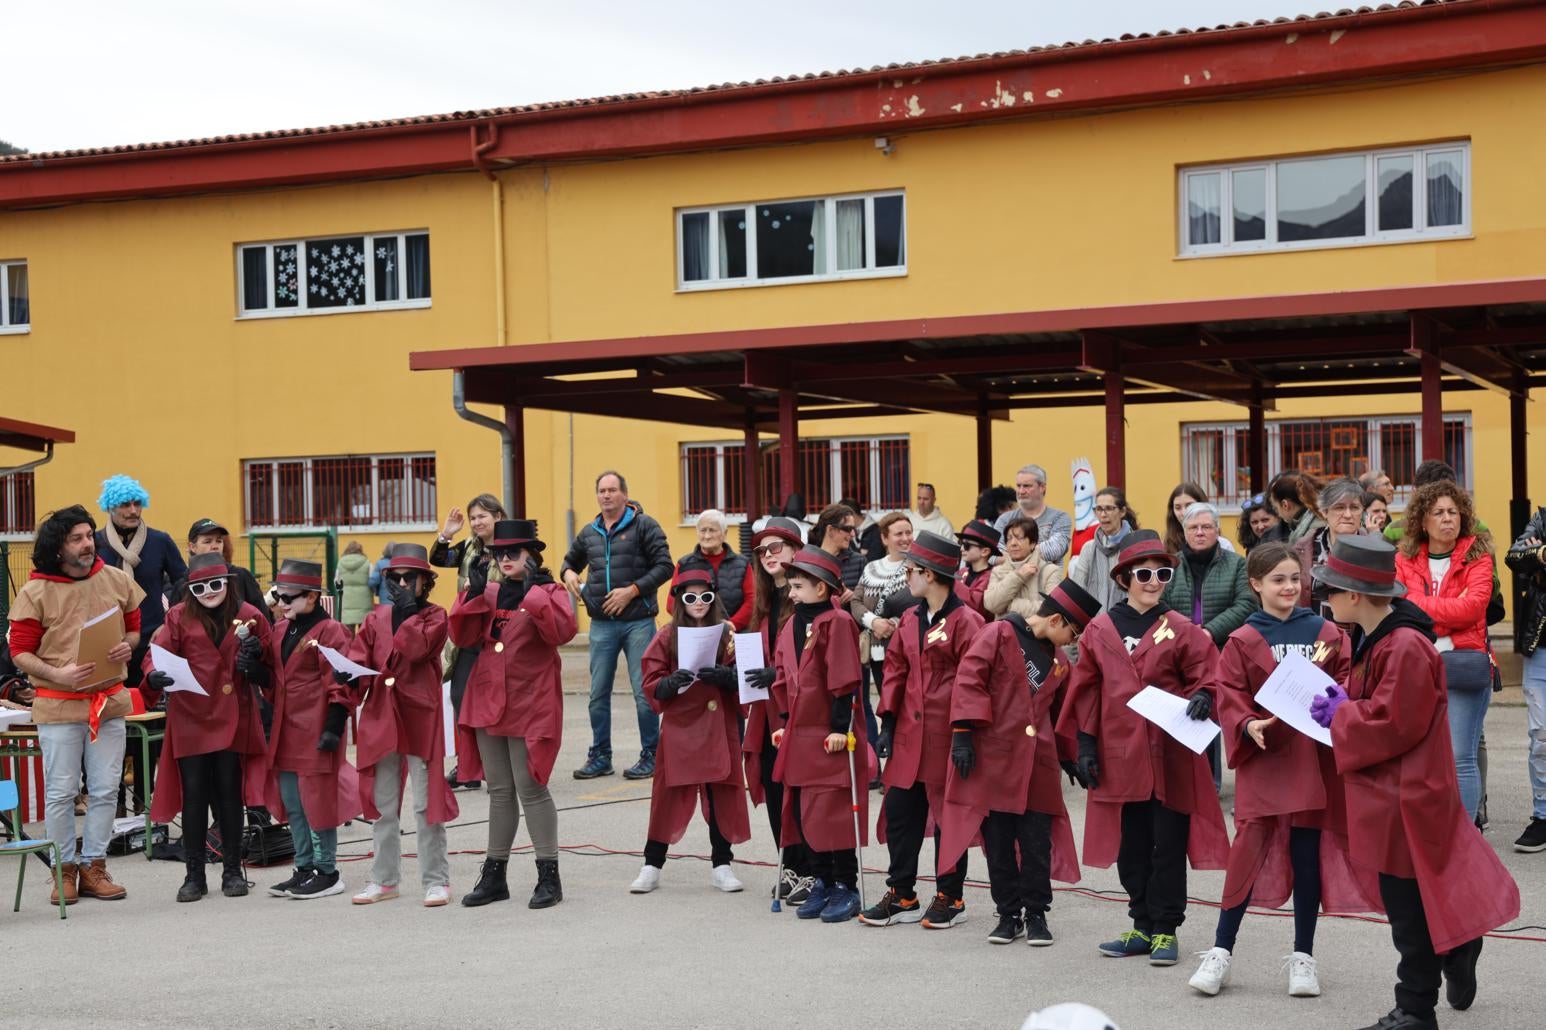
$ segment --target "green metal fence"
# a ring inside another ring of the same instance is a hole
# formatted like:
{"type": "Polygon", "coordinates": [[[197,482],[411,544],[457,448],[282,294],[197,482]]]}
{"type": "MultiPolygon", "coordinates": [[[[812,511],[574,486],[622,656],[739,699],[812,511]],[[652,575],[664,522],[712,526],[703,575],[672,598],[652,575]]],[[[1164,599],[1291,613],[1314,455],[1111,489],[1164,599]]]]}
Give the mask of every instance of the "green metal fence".
{"type": "Polygon", "coordinates": [[[0,585],[0,635],[8,630],[8,613],[16,595],[31,573],[32,541],[11,542],[0,540],[0,573],[4,578],[4,583],[0,585]]]}
{"type": "Polygon", "coordinates": [[[248,535],[249,569],[265,588],[272,583],[284,559],[295,559],[320,563],[323,568],[323,581],[328,593],[334,595],[336,605],[338,592],[333,590],[332,585],[337,566],[338,544],[336,528],[320,531],[304,531],[248,535]]]}

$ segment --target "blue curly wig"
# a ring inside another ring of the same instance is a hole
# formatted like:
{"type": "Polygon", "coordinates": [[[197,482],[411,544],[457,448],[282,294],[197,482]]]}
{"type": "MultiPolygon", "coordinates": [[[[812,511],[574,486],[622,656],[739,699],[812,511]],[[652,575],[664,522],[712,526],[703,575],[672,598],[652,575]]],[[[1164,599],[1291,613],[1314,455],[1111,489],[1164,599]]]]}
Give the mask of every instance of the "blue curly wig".
{"type": "Polygon", "coordinates": [[[135,501],[148,508],[150,504],[149,494],[141,484],[130,476],[119,474],[110,477],[104,481],[98,503],[101,510],[108,511],[120,505],[135,501]]]}

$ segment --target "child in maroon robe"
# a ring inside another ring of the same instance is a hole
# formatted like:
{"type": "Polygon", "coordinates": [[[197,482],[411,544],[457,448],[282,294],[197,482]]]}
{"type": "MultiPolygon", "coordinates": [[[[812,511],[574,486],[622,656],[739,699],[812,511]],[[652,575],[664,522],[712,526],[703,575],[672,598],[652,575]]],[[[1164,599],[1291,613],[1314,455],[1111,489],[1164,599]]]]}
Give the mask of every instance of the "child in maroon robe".
{"type": "Polygon", "coordinates": [[[991,559],[999,554],[1000,533],[984,520],[972,520],[961,529],[959,541],[963,565],[958,574],[957,580],[963,600],[987,621],[993,621],[993,616],[985,606],[984,595],[991,577],[991,559]]]}
{"type": "Polygon", "coordinates": [[[831,596],[842,591],[841,571],[835,559],[817,547],[805,547],[786,572],[795,612],[779,636],[772,693],[784,724],[771,735],[778,753],[773,774],[785,787],[782,843],[803,843],[809,851],[810,871],[817,878],[808,899],[797,909],[798,918],[840,922],[854,918],[861,908],[857,887],[860,870],[855,849],[865,842],[868,816],[867,789],[874,763],[868,742],[850,731],[861,681],[856,623],[847,611],[833,606],[831,596]],[[853,812],[855,797],[860,811],[853,812]]]}
{"type": "Polygon", "coordinates": [[[750,828],[740,761],[738,686],[733,654],[733,630],[714,591],[714,579],[708,569],[689,569],[677,573],[672,582],[672,622],[657,633],[641,659],[645,696],[661,718],[661,734],[653,783],[644,865],[629,890],[643,895],[657,889],[669,846],[681,840],[695,810],[701,808],[708,826],[711,848],[711,885],[732,894],[745,887],[732,871],[732,845],[750,840],[750,828]],[[695,670],[678,668],[680,628],[718,627],[722,630],[713,664],[695,670]]]}

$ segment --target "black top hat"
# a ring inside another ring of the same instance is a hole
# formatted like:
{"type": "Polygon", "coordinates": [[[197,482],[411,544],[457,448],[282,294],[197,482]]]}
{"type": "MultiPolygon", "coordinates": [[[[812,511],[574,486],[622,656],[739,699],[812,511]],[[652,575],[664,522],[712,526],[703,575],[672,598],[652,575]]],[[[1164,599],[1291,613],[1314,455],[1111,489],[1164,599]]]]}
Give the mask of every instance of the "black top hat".
{"type": "Polygon", "coordinates": [[[186,579],[190,582],[226,577],[231,574],[223,556],[218,553],[204,553],[192,557],[189,561],[187,567],[188,571],[186,579]]]}
{"type": "Polygon", "coordinates": [[[836,560],[819,547],[806,546],[796,556],[790,567],[817,579],[829,586],[835,592],[841,592],[843,588],[841,577],[841,569],[836,560]]]}
{"type": "Polygon", "coordinates": [[[285,558],[273,584],[277,587],[297,589],[303,591],[321,592],[323,588],[322,579],[322,567],[319,563],[297,559],[285,558]]]}
{"type": "Polygon", "coordinates": [[[1110,570],[1110,575],[1113,580],[1136,565],[1150,559],[1160,559],[1173,568],[1177,565],[1178,559],[1168,551],[1156,531],[1141,529],[1133,532],[1124,537],[1117,561],[1110,570]]]}
{"type": "Polygon", "coordinates": [[[389,551],[387,569],[406,569],[433,574],[433,571],[429,563],[427,550],[423,545],[411,543],[393,544],[389,551]]]}
{"type": "Polygon", "coordinates": [[[931,531],[923,531],[914,539],[911,548],[905,556],[908,561],[947,577],[954,577],[960,566],[960,546],[931,531]]]}
{"type": "Polygon", "coordinates": [[[1071,624],[1081,630],[1085,629],[1102,608],[1100,602],[1079,585],[1071,580],[1066,579],[1058,583],[1045,597],[1043,602],[1053,607],[1071,624]]]}
{"type": "Polygon", "coordinates": [[[988,523],[982,520],[972,520],[963,527],[960,533],[960,538],[963,543],[970,541],[985,547],[995,554],[999,553],[1001,534],[988,523]]]}
{"type": "Polygon", "coordinates": [[[1376,596],[1401,597],[1407,593],[1407,588],[1396,579],[1396,548],[1377,535],[1344,535],[1336,539],[1324,564],[1316,565],[1312,570],[1313,581],[1338,589],[1376,596]]]}
{"type": "Polygon", "coordinates": [[[537,525],[535,520],[525,519],[507,519],[497,521],[488,547],[511,548],[522,547],[539,553],[545,550],[545,544],[537,538],[537,525]]]}
{"type": "Polygon", "coordinates": [[[212,518],[201,518],[193,523],[188,532],[187,540],[190,544],[200,536],[218,533],[229,536],[229,530],[223,525],[212,518]]]}

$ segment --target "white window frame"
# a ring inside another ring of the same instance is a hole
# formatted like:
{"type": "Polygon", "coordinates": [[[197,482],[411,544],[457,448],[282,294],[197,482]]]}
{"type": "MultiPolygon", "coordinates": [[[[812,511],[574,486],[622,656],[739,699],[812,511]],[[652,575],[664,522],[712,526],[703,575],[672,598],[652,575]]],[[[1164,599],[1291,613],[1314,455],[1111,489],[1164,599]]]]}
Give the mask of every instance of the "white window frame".
{"type": "MultiPolygon", "coordinates": [[[[908,443],[910,463],[910,434],[894,434],[852,435],[801,439],[799,444],[820,443],[828,445],[828,495],[834,498],[840,497],[842,486],[841,444],[859,442],[874,445],[889,441],[908,443]]],[[[724,507],[727,495],[726,488],[725,448],[744,446],[744,441],[729,440],[725,441],[682,441],[678,448],[678,466],[686,449],[713,450],[715,458],[716,487],[714,508],[726,512],[726,525],[737,525],[746,521],[746,515],[730,513],[724,507]]],[[[870,496],[878,496],[880,492],[879,446],[873,446],[869,452],[868,475],[870,496]]],[[[693,527],[701,512],[687,509],[686,484],[679,474],[679,501],[684,514],[680,527],[693,527]]],[[[880,508],[864,510],[861,515],[877,516],[896,509],[880,508]]]]}
{"type": "MultiPolygon", "coordinates": [[[[32,483],[34,502],[34,515],[32,527],[14,532],[0,532],[0,541],[29,543],[33,541],[36,531],[36,485],[35,474],[32,469],[0,475],[0,517],[0,524],[9,524],[15,521],[16,507],[18,502],[16,494],[19,477],[26,476],[32,483]]],[[[0,568],[0,575],[4,575],[4,570],[0,568]]]]}
{"type": "Polygon", "coordinates": [[[241,466],[243,501],[243,523],[247,533],[301,531],[321,532],[330,528],[352,532],[430,532],[439,528],[437,517],[439,467],[436,451],[358,455],[326,455],[243,459],[241,466]],[[410,479],[414,460],[428,458],[436,461],[436,480],[430,485],[436,496],[430,507],[430,518],[420,521],[350,523],[333,526],[316,521],[314,462],[370,458],[371,509],[372,513],[381,511],[379,465],[382,460],[403,460],[410,479]],[[255,466],[270,466],[270,510],[277,516],[280,511],[278,466],[302,463],[304,470],[302,482],[306,520],[304,524],[261,524],[252,521],[252,485],[249,470],[255,466]]]}
{"type": "Polygon", "coordinates": [[[787,198],[703,207],[680,208],[674,212],[676,257],[675,262],[676,292],[683,293],[710,290],[737,289],[876,278],[905,277],[908,273],[907,237],[908,205],[904,189],[787,198]],[[788,276],[759,279],[757,275],[757,227],[756,208],[764,204],[799,203],[816,202],[824,204],[824,217],[829,228],[826,241],[825,267],[833,271],[805,276],[788,276]],[[865,202],[865,268],[837,271],[836,206],[838,202],[861,199],[865,202]],[[746,219],[746,277],[719,280],[719,234],[716,230],[720,212],[741,211],[746,219]],[[874,203],[876,198],[899,197],[903,200],[900,227],[902,264],[875,268],[875,230],[874,203]],[[706,213],[710,219],[708,267],[716,278],[690,281],[685,278],[684,217],[706,213]]]}
{"type": "Polygon", "coordinates": [[[29,265],[26,259],[0,261],[0,335],[25,334],[30,332],[31,296],[30,270],[28,276],[28,322],[12,325],[7,322],[9,315],[9,269],[18,266],[25,268],[29,265]]]}
{"type": "Polygon", "coordinates": [[[1341,152],[1181,168],[1177,175],[1178,257],[1186,259],[1260,253],[1329,249],[1472,238],[1472,182],[1471,149],[1470,140],[1455,140],[1430,145],[1341,152]],[[1357,237],[1280,242],[1277,238],[1277,170],[1281,165],[1345,157],[1363,157],[1365,164],[1365,233],[1357,237]],[[1408,157],[1413,159],[1413,228],[1381,231],[1378,227],[1378,164],[1381,158],[1408,157]],[[1459,225],[1427,226],[1427,160],[1432,154],[1459,152],[1462,172],[1462,217],[1459,225]],[[1266,236],[1265,240],[1234,242],[1233,173],[1256,170],[1266,171],[1266,236]],[[1188,210],[1189,184],[1194,177],[1220,175],[1220,243],[1191,244],[1188,210]]]}
{"type": "MultiPolygon", "coordinates": [[[[375,233],[339,232],[305,238],[244,242],[235,245],[237,320],[344,314],[373,311],[431,308],[432,297],[407,299],[403,278],[406,274],[406,237],[422,235],[429,238],[429,229],[420,228],[375,233]],[[306,247],[310,242],[362,236],[367,259],[364,279],[365,299],[361,304],[310,309],[306,277],[306,247]],[[379,300],[375,298],[374,251],[377,240],[396,239],[398,259],[399,300],[379,300]],[[297,247],[298,275],[298,305],[293,308],[274,307],[275,272],[274,255],[276,247],[297,247]],[[267,308],[246,310],[244,263],[245,250],[263,248],[266,254],[267,308]]],[[[433,272],[430,290],[433,294],[433,272]]]]}

